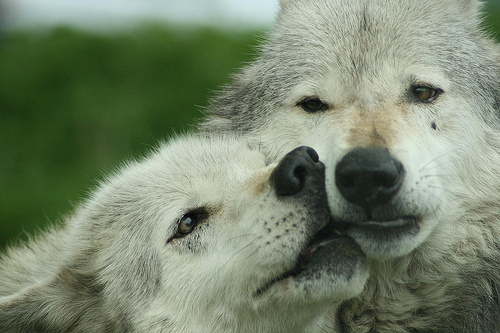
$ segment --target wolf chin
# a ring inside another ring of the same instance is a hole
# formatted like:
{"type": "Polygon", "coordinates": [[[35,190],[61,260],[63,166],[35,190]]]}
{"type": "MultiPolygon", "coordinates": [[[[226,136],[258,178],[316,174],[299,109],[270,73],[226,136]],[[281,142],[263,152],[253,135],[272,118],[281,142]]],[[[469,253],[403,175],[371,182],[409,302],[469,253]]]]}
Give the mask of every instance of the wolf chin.
{"type": "Polygon", "coordinates": [[[368,257],[371,276],[361,296],[344,303],[334,322],[338,331],[345,332],[500,332],[500,49],[481,27],[481,2],[474,0],[413,1],[407,0],[281,0],[281,9],[274,26],[257,59],[234,77],[234,81],[212,100],[209,117],[201,126],[205,131],[238,133],[260,147],[272,162],[294,147],[302,145],[313,147],[325,162],[328,202],[337,228],[354,239],[368,257]]]}
{"type": "Polygon", "coordinates": [[[313,149],[306,147],[295,148],[277,164],[266,165],[263,155],[235,138],[195,136],[180,138],[164,145],[144,160],[129,163],[97,188],[92,195],[62,226],[40,235],[23,246],[13,247],[0,258],[0,333],[63,332],[107,333],[111,332],[234,333],[319,333],[328,329],[327,315],[336,309],[341,302],[360,293],[369,275],[366,260],[359,246],[350,238],[333,234],[324,181],[324,166],[313,149]]]}

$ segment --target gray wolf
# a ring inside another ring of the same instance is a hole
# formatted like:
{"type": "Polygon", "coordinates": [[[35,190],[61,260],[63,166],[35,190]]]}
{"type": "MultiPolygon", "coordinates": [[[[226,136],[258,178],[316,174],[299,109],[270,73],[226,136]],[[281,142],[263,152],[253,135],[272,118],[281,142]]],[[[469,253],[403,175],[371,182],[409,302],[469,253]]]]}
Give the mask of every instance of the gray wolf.
{"type": "Polygon", "coordinates": [[[324,166],[313,149],[305,147],[294,149],[277,164],[266,165],[264,156],[239,139],[202,136],[185,136],[164,145],[142,161],[129,163],[99,186],[93,193],[62,226],[43,233],[23,246],[13,247],[0,258],[0,332],[173,332],[177,333],[224,332],[322,332],[325,328],[325,316],[344,300],[360,293],[368,276],[365,255],[352,239],[331,233],[332,226],[324,183],[324,166]]]}
{"type": "Polygon", "coordinates": [[[281,0],[281,9],[274,26],[257,59],[235,76],[233,82],[211,101],[208,118],[201,126],[205,131],[238,133],[262,148],[269,160],[276,160],[293,147],[307,145],[317,150],[325,164],[328,198],[332,216],[342,231],[356,240],[369,259],[370,278],[361,296],[344,303],[335,321],[341,332],[500,332],[500,53],[498,45],[481,28],[481,3],[476,0],[281,0]]]}

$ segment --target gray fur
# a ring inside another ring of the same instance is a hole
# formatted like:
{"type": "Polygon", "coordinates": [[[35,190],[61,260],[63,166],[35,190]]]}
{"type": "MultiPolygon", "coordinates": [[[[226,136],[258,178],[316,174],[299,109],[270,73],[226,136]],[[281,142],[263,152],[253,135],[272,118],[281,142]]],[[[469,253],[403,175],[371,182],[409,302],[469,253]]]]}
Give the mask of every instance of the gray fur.
{"type": "Polygon", "coordinates": [[[334,219],[350,223],[365,219],[364,211],[343,199],[335,185],[334,176],[335,165],[352,149],[358,147],[382,146],[405,165],[407,176],[398,196],[377,215],[393,218],[411,215],[419,218],[420,231],[415,235],[403,235],[399,238],[375,239],[373,235],[350,232],[370,258],[371,276],[361,296],[344,303],[336,319],[339,331],[356,333],[381,332],[421,333],[428,332],[500,332],[500,48],[481,28],[481,2],[473,0],[416,1],[406,0],[283,0],[281,12],[258,58],[234,77],[234,82],[212,100],[209,117],[202,126],[205,131],[237,133],[251,140],[265,151],[270,160],[275,160],[295,146],[307,145],[316,149],[326,165],[326,177],[330,208],[334,219]],[[409,96],[411,87],[420,84],[441,88],[444,92],[432,103],[417,102],[409,96]],[[318,97],[330,107],[317,113],[305,112],[298,104],[308,96],[318,97]]]}
{"type": "MultiPolygon", "coordinates": [[[[278,197],[270,179],[277,165],[266,165],[262,154],[249,148],[247,144],[232,137],[202,136],[183,137],[163,145],[155,152],[141,161],[129,163],[100,185],[93,193],[62,226],[43,233],[23,246],[13,247],[0,257],[0,333],[43,332],[71,332],[102,333],[106,332],[239,333],[275,332],[318,333],[327,328],[326,316],[337,308],[342,301],[360,293],[367,278],[366,259],[352,240],[341,238],[332,241],[328,257],[321,256],[294,275],[282,276],[297,266],[300,253],[309,248],[314,236],[330,219],[325,190],[314,187],[299,197],[278,197]],[[192,232],[183,237],[174,237],[185,214],[201,221],[192,232]]],[[[323,172],[316,174],[317,181],[324,182],[323,172]]]]}

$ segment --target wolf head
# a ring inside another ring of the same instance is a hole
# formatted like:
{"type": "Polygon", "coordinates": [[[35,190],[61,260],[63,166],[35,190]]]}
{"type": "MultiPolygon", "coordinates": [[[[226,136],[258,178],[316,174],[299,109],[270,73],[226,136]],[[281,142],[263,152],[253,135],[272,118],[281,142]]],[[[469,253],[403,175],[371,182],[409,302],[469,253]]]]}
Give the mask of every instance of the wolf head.
{"type": "Polygon", "coordinates": [[[367,278],[366,258],[352,239],[332,234],[324,182],[324,166],[313,149],[304,147],[294,149],[277,164],[266,165],[262,154],[235,138],[182,137],[166,145],[142,162],[130,163],[102,185],[68,222],[67,228],[52,233],[22,249],[13,249],[0,263],[0,332],[43,332],[224,332],[304,332],[309,325],[315,333],[326,312],[344,300],[360,293],[367,278]]]}
{"type": "Polygon", "coordinates": [[[280,14],[259,58],[235,77],[234,83],[212,101],[211,115],[202,128],[211,131],[229,131],[244,134],[264,149],[272,161],[296,145],[308,145],[317,150],[326,164],[326,184],[333,218],[344,226],[344,231],[355,239],[369,256],[375,258],[393,258],[408,254],[424,242],[445,247],[443,239],[455,239],[466,234],[466,222],[461,216],[481,203],[498,199],[500,166],[500,97],[498,48],[480,28],[479,1],[339,0],[283,0],[280,14]]]}

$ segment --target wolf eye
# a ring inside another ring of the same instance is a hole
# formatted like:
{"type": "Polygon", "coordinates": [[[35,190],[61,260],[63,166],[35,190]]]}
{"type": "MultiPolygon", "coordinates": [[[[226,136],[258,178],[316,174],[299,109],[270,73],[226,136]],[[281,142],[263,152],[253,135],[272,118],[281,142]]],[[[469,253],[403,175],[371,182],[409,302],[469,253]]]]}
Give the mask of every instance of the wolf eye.
{"type": "Polygon", "coordinates": [[[177,230],[174,238],[180,238],[185,236],[191,233],[198,224],[206,218],[207,214],[206,210],[204,208],[200,208],[189,212],[184,215],[178,222],[177,230]]]}
{"type": "Polygon", "coordinates": [[[313,113],[327,110],[329,107],[329,105],[323,102],[317,97],[307,97],[301,101],[297,104],[299,106],[305,111],[309,113],[313,113]]]}
{"type": "Polygon", "coordinates": [[[189,234],[194,228],[196,226],[197,222],[195,218],[191,216],[184,216],[179,222],[177,231],[176,236],[179,237],[189,234]]]}
{"type": "Polygon", "coordinates": [[[440,89],[435,88],[427,86],[415,86],[411,88],[411,91],[413,95],[418,101],[425,102],[431,102],[435,100],[442,92],[442,90],[440,89]]]}

